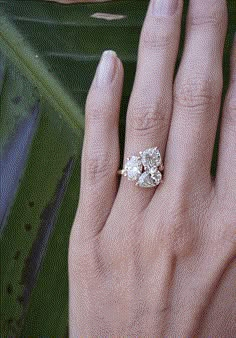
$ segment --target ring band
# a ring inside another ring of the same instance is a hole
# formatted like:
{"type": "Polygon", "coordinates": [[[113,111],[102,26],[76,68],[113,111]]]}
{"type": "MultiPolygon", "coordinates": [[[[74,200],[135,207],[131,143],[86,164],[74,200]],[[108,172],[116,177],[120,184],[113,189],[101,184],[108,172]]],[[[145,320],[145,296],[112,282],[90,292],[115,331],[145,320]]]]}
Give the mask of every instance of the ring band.
{"type": "Polygon", "coordinates": [[[161,171],[165,170],[162,162],[162,158],[159,149],[156,147],[153,148],[149,148],[139,152],[139,156],[132,156],[128,158],[123,169],[119,169],[116,174],[120,175],[127,176],[128,180],[136,181],[136,185],[145,188],[149,188],[154,187],[160,184],[162,180],[163,175],[161,171]]]}

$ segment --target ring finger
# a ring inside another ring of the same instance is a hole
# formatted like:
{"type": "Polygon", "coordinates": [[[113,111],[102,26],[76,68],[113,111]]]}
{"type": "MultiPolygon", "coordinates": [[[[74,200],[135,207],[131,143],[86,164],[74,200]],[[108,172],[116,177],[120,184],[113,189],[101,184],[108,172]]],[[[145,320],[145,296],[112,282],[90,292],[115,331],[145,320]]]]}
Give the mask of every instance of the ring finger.
{"type": "MultiPolygon", "coordinates": [[[[183,0],[151,0],[144,23],[141,34],[139,46],[137,68],[134,84],[129,103],[126,121],[126,133],[124,159],[137,154],[146,148],[158,146],[163,157],[166,144],[172,109],[172,86],[175,64],[178,51],[179,40],[180,36],[183,0]]],[[[123,200],[125,195],[125,202],[132,200],[132,204],[139,210],[147,205],[156,189],[145,189],[135,185],[134,182],[127,182],[127,177],[122,177],[118,194],[118,201],[123,200]]]]}

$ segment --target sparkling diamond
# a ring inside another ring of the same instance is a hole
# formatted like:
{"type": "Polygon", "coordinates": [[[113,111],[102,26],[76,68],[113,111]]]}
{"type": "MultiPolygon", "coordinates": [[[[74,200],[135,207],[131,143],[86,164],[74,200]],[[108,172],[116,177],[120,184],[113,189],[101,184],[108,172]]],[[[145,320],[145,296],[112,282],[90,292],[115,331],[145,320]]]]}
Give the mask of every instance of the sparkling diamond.
{"type": "Polygon", "coordinates": [[[161,158],[160,151],[155,147],[156,148],[152,148],[146,149],[146,150],[142,152],[141,157],[142,162],[145,168],[150,169],[153,167],[158,167],[161,163],[161,158]]]}
{"type": "Polygon", "coordinates": [[[156,186],[160,183],[162,178],[162,174],[158,171],[153,174],[152,174],[149,172],[145,171],[139,178],[139,179],[137,183],[140,187],[152,187],[156,186]]]}
{"type": "Polygon", "coordinates": [[[140,187],[154,187],[156,184],[154,179],[150,173],[146,172],[144,172],[140,177],[137,183],[140,187]]]}
{"type": "Polygon", "coordinates": [[[127,161],[125,165],[125,171],[127,175],[129,180],[137,180],[140,176],[142,172],[142,163],[140,157],[135,156],[131,156],[127,161]]]}

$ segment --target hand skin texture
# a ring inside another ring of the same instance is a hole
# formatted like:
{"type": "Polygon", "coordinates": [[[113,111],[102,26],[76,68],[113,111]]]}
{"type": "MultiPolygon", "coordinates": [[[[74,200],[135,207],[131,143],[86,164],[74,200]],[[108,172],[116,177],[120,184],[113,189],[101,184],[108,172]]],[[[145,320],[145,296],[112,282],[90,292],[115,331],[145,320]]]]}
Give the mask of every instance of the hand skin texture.
{"type": "Polygon", "coordinates": [[[87,97],[86,108],[86,126],[82,157],[80,200],[70,236],[68,263],[69,267],[69,323],[70,337],[230,337],[236,338],[236,153],[236,38],[232,49],[230,85],[223,105],[217,171],[216,177],[211,177],[210,169],[222,97],[223,76],[222,69],[223,52],[227,26],[227,8],[225,0],[191,0],[186,24],[185,47],[177,75],[173,80],[174,69],[179,46],[183,0],[178,0],[176,12],[173,0],[163,5],[151,0],[140,37],[136,76],[127,111],[124,163],[126,158],[150,147],[158,146],[163,156],[165,165],[163,182],[156,188],[140,188],[125,177],[116,175],[119,168],[119,112],[123,81],[123,65],[114,52],[105,52],[101,60],[87,97]]]}

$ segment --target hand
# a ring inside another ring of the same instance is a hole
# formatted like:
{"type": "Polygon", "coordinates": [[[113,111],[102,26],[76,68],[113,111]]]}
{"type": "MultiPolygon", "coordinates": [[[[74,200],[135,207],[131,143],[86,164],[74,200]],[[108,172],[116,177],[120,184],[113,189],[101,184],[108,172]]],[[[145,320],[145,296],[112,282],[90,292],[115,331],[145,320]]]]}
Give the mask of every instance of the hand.
{"type": "Polygon", "coordinates": [[[118,182],[119,154],[118,122],[123,80],[123,64],[113,52],[106,52],[103,56],[88,94],[86,105],[86,129],[82,155],[81,186],[79,205],[71,232],[69,248],[69,291],[70,337],[170,337],[236,337],[236,258],[236,63],[236,42],[234,41],[231,69],[231,82],[224,104],[218,158],[217,176],[211,178],[210,169],[222,96],[222,57],[227,27],[227,9],[225,0],[191,0],[189,7],[184,53],[173,85],[173,77],[180,36],[183,1],[179,0],[175,11],[174,1],[165,1],[165,6],[158,5],[159,1],[152,0],[150,4],[141,34],[136,75],[127,113],[125,148],[125,159],[149,147],[158,146],[164,159],[165,168],[162,183],[155,188],[140,188],[123,176],[118,182]]]}

